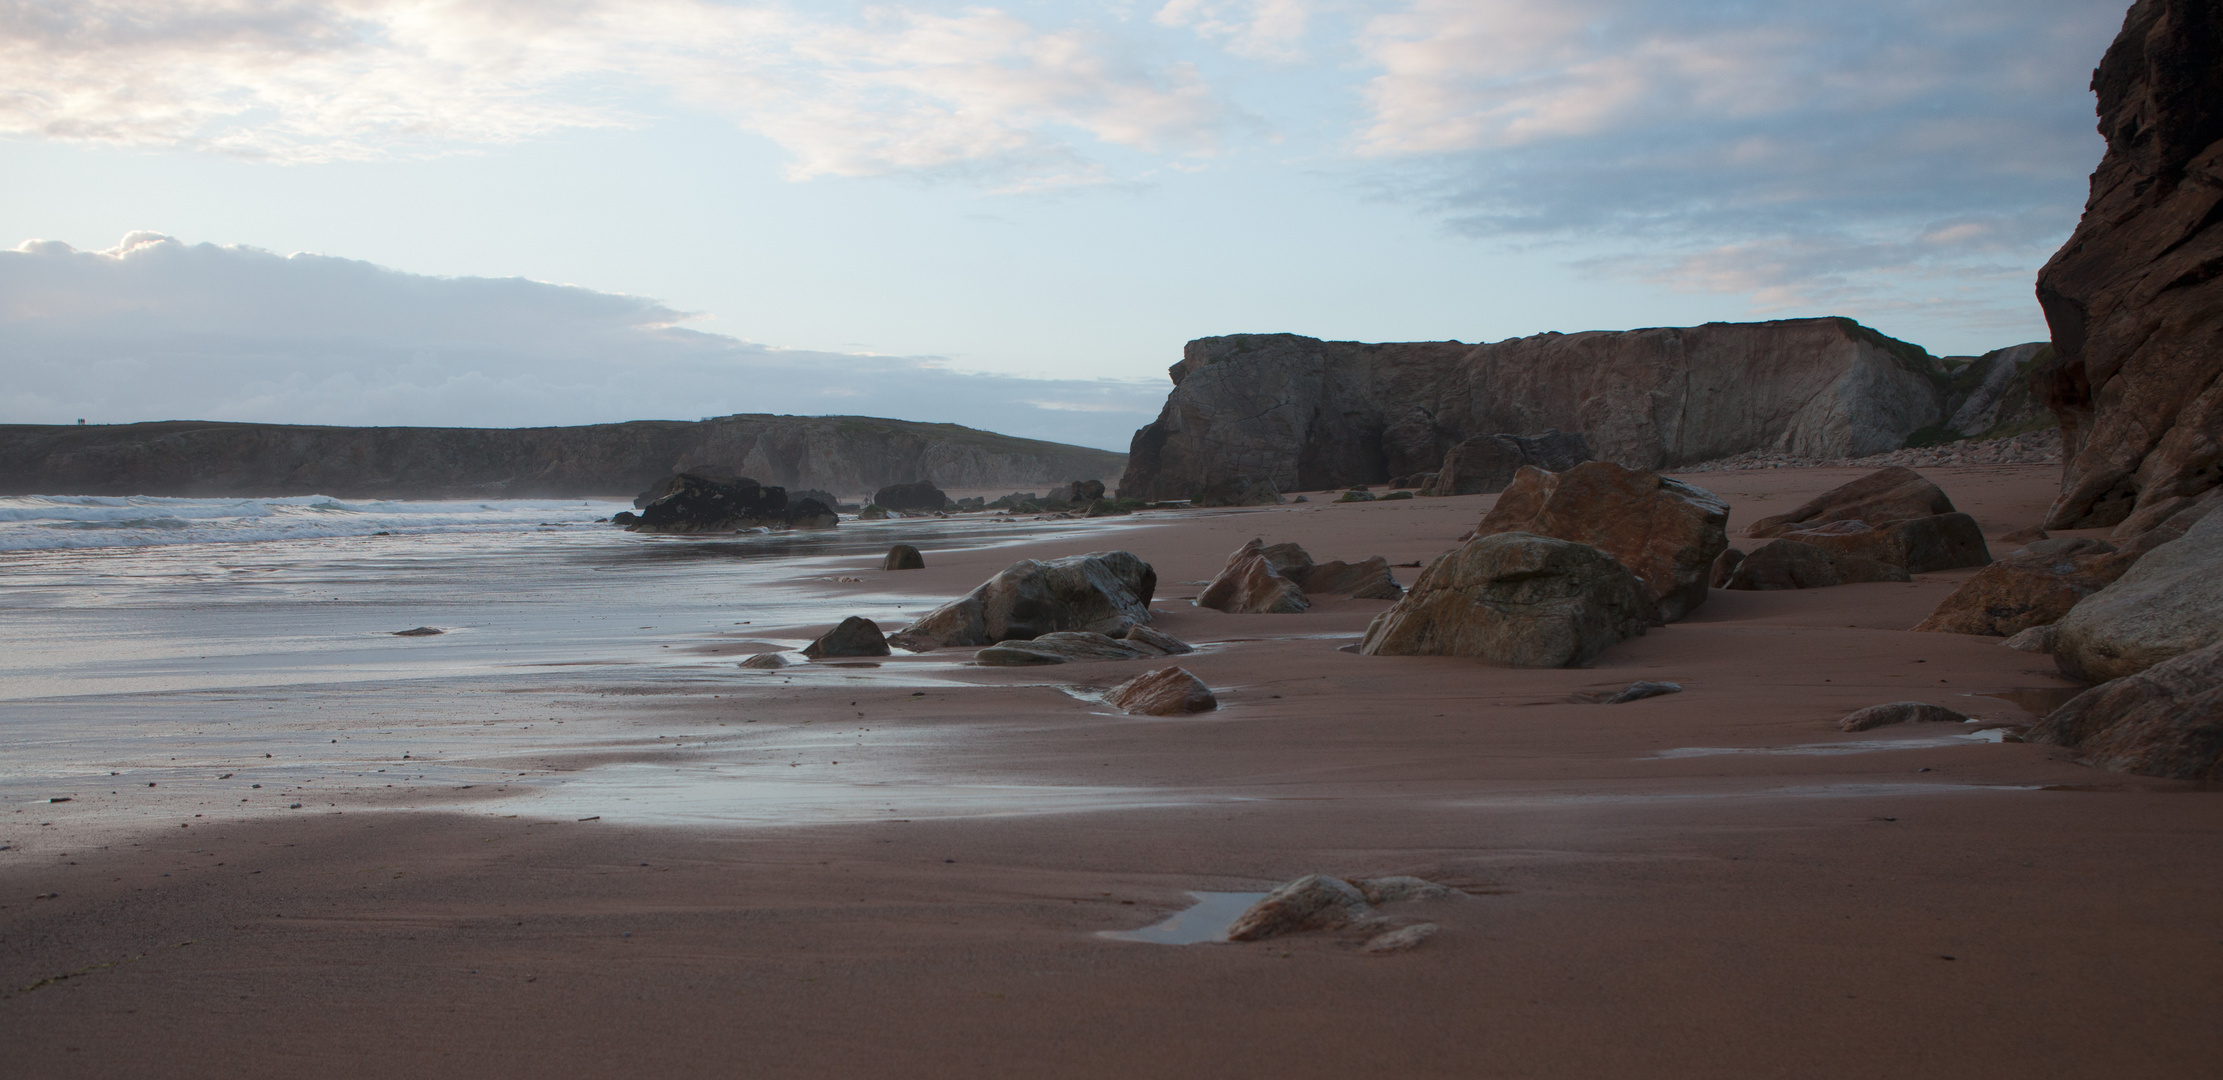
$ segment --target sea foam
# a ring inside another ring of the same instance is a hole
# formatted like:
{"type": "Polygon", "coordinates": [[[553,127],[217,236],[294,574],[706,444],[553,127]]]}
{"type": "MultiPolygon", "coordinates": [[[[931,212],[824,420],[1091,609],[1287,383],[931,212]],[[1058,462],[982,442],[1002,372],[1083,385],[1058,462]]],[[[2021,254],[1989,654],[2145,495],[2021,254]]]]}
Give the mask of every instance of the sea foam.
{"type": "Polygon", "coordinates": [[[232,543],[370,535],[379,533],[412,534],[499,533],[590,523],[630,507],[622,503],[590,500],[348,501],[314,495],[272,498],[187,498],[87,496],[0,496],[0,550],[32,550],[204,543],[232,543]]]}

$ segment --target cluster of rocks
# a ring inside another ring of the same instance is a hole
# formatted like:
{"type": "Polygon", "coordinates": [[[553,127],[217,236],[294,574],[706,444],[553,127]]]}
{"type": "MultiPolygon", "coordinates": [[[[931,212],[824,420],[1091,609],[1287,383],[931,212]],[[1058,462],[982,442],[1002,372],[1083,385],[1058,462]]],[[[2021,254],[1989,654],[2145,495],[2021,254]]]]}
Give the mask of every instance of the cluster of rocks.
{"type": "Polygon", "coordinates": [[[728,533],[749,529],[834,528],[839,519],[832,503],[815,497],[793,498],[780,486],[767,487],[748,477],[720,477],[685,471],[667,478],[636,497],[634,505],[641,513],[620,512],[611,521],[629,531],[678,534],[728,533]]]}
{"type": "Polygon", "coordinates": [[[1240,914],[1230,925],[1225,936],[1231,942],[1251,942],[1304,932],[1359,930],[1370,935],[1362,948],[1371,953],[1399,952],[1418,946],[1438,931],[1436,923],[1406,922],[1380,912],[1381,907],[1399,908],[1412,903],[1466,899],[1468,895],[1450,887],[1409,875],[1354,880],[1313,873],[1283,884],[1240,914]]]}
{"type": "Polygon", "coordinates": [[[1912,470],[1896,466],[1877,471],[1826,492],[1787,513],[1758,520],[1746,530],[1746,536],[1769,541],[1748,554],[1732,549],[1723,552],[1711,571],[1714,584],[1726,589],[1755,590],[1800,589],[1879,581],[1908,581],[1911,574],[1986,565],[1992,561],[1980,527],[1972,517],[1956,510],[1944,491],[1912,470]]]}
{"type": "Polygon", "coordinates": [[[1960,440],[1932,446],[1897,450],[1879,454],[1835,459],[1802,457],[1771,451],[1754,451],[1678,468],[1679,473],[1696,473],[1783,468],[1846,467],[1916,467],[2059,464],[2062,460],[2062,433],[2056,426],[2006,437],[1960,440]]]}
{"type": "Polygon", "coordinates": [[[1311,608],[1310,594],[1338,594],[1364,599],[1396,599],[1404,595],[1383,556],[1375,556],[1354,565],[1337,559],[1317,564],[1301,546],[1293,543],[1266,544],[1255,538],[1231,554],[1224,568],[1194,601],[1194,605],[1232,613],[1300,613],[1311,608]]]}
{"type": "Polygon", "coordinates": [[[1153,620],[1148,606],[1156,588],[1156,573],[1150,565],[1127,551],[1091,553],[1047,561],[1023,560],[1009,566],[972,591],[929,612],[892,637],[891,643],[916,653],[951,647],[981,648],[1014,639],[1029,640],[1060,631],[1085,631],[1123,639],[1131,628],[1148,626],[1153,620]]]}

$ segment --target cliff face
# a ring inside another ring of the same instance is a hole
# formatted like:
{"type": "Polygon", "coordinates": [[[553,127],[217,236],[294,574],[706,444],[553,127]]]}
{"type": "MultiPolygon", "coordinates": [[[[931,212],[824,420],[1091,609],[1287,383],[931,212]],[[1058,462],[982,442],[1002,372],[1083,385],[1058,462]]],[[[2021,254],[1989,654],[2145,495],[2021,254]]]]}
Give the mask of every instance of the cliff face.
{"type": "Polygon", "coordinates": [[[2056,357],[2033,376],[2033,388],[2059,417],[2067,440],[2062,490],[2045,523],[2054,529],[2119,525],[2133,534],[2161,520],[2191,496],[2223,483],[2223,154],[2223,10],[2212,0],[2138,0],[2092,78],[2106,148],[2078,229],[2040,272],[2036,289],[2053,335],[2056,357]]]}
{"type": "Polygon", "coordinates": [[[1818,319],[1543,335],[1490,344],[1325,342],[1293,335],[1241,335],[1193,340],[1171,373],[1176,386],[1157,421],[1136,435],[1119,491],[1122,497],[1185,498],[1212,479],[1243,474],[1269,478],[1284,491],[1380,482],[1395,474],[1435,470],[1451,446],[1472,436],[1557,430],[1582,432],[1598,457],[1634,467],[1659,468],[1763,449],[1817,457],[1853,456],[1900,448],[1910,433],[1945,421],[1951,374],[1927,352],[1843,319],[1818,319]]]}
{"type": "Polygon", "coordinates": [[[944,487],[1021,487],[1117,475],[1121,454],[1004,436],[956,426],[854,417],[795,417],[747,414],[696,422],[650,421],[558,428],[501,429],[324,427],[181,421],[105,426],[0,426],[0,493],[189,496],[266,496],[322,494],[345,498],[451,498],[617,496],[629,497],[679,469],[701,467],[791,489],[819,488],[847,495],[923,478],[944,487]]]}

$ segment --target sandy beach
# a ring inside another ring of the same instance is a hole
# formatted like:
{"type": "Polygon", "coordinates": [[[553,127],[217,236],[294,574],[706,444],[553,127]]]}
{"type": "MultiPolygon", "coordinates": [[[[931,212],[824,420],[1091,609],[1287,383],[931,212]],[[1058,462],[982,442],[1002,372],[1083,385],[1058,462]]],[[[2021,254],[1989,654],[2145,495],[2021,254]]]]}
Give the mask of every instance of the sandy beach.
{"type": "MultiPolygon", "coordinates": [[[[1244,540],[1298,541],[1316,556],[1425,564],[1470,530],[1494,496],[1335,504],[1304,504],[1073,522],[1005,544],[955,536],[917,572],[883,573],[865,528],[754,583],[770,616],[714,627],[727,595],[678,570],[643,577],[613,625],[679,611],[621,655],[527,641],[424,677],[207,680],[104,699],[102,716],[165,715],[195,760],[124,767],[85,759],[68,778],[25,775],[21,749],[0,834],[0,1075],[965,1076],[1925,1077],[2197,1075],[2223,1035],[2223,799],[2189,785],[2102,772],[2010,736],[2074,689],[2045,658],[1978,637],[1908,632],[1972,570],[1810,591],[1713,593],[1691,618],[1618,645],[1582,670],[1510,670],[1447,657],[1365,657],[1346,650],[1387,601],[1328,599],[1302,615],[1226,615],[1187,603],[1244,540]],[[757,673],[732,662],[764,647],[792,648],[850,613],[894,621],[967,590],[1015,559],[1129,549],[1157,568],[1157,628],[1201,647],[1179,662],[1218,692],[1219,710],[1182,719],[1122,716],[1089,697],[1164,660],[984,669],[957,651],[757,673]],[[1167,947],[1097,936],[1157,923],[1202,891],[1257,891],[1308,873],[1425,876],[1468,894],[1425,907],[1442,932],[1409,953],[1367,955],[1357,932],[1167,947]],[[1839,733],[1835,720],[1865,705],[1909,699],[1942,703],[1982,722],[1839,733]],[[279,742],[189,734],[249,710],[272,715],[279,742]],[[1642,679],[1678,681],[1684,692],[1613,706],[1585,697],[1642,679]]],[[[2057,465],[1923,469],[1993,538],[2038,523],[2056,489],[2057,465]]],[[[1733,505],[1730,534],[1862,472],[1815,467],[1691,476],[1733,505]]],[[[59,725],[85,707],[25,696],[9,712],[59,725]]],[[[394,645],[476,647],[462,634],[394,645]]]]}

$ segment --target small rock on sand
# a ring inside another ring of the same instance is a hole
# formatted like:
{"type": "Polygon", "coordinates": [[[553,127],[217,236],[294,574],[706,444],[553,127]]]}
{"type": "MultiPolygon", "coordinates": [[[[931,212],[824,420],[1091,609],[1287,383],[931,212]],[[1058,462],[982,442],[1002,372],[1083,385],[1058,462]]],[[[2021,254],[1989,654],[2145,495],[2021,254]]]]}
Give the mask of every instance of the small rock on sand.
{"type": "Polygon", "coordinates": [[[427,626],[421,626],[411,629],[392,633],[392,636],[406,636],[410,637],[443,635],[446,631],[441,629],[427,626]]]}
{"type": "Polygon", "coordinates": [[[1374,936],[1365,945],[1362,950],[1371,954],[1383,954],[1407,951],[1420,945],[1438,932],[1438,925],[1431,923],[1418,923],[1374,936]]]}
{"type": "Polygon", "coordinates": [[[839,657],[888,656],[891,651],[878,625],[869,619],[853,616],[844,619],[840,624],[802,649],[804,655],[813,659],[839,657]]]}
{"type": "Polygon", "coordinates": [[[1867,707],[1845,716],[1837,723],[1840,731],[1857,732],[1895,724],[1913,722],[1937,722],[1964,723],[1971,719],[1964,714],[1937,705],[1911,701],[1903,701],[1867,707]]]}
{"type": "Polygon", "coordinates": [[[1106,702],[1130,714],[1169,716],[1209,711],[1217,708],[1217,700],[1211,689],[1184,669],[1176,666],[1145,674],[1113,688],[1105,697],[1106,702]]]}
{"type": "Polygon", "coordinates": [[[1667,694],[1679,693],[1682,689],[1679,684],[1672,682],[1638,681],[1604,700],[1603,704],[1619,704],[1667,694]]]}
{"type": "Polygon", "coordinates": [[[794,663],[781,653],[773,652],[754,655],[739,663],[739,667],[754,669],[777,669],[790,666],[794,663]]]}
{"type": "Polygon", "coordinates": [[[1350,924],[1366,913],[1366,898],[1359,889],[1339,878],[1316,874],[1305,876],[1280,887],[1248,909],[1231,924],[1226,937],[1231,941],[1253,941],[1301,931],[1337,928],[1350,924]]]}
{"type": "Polygon", "coordinates": [[[925,569],[925,564],[922,553],[915,546],[907,544],[896,544],[891,547],[884,560],[882,569],[886,571],[925,569]]]}

